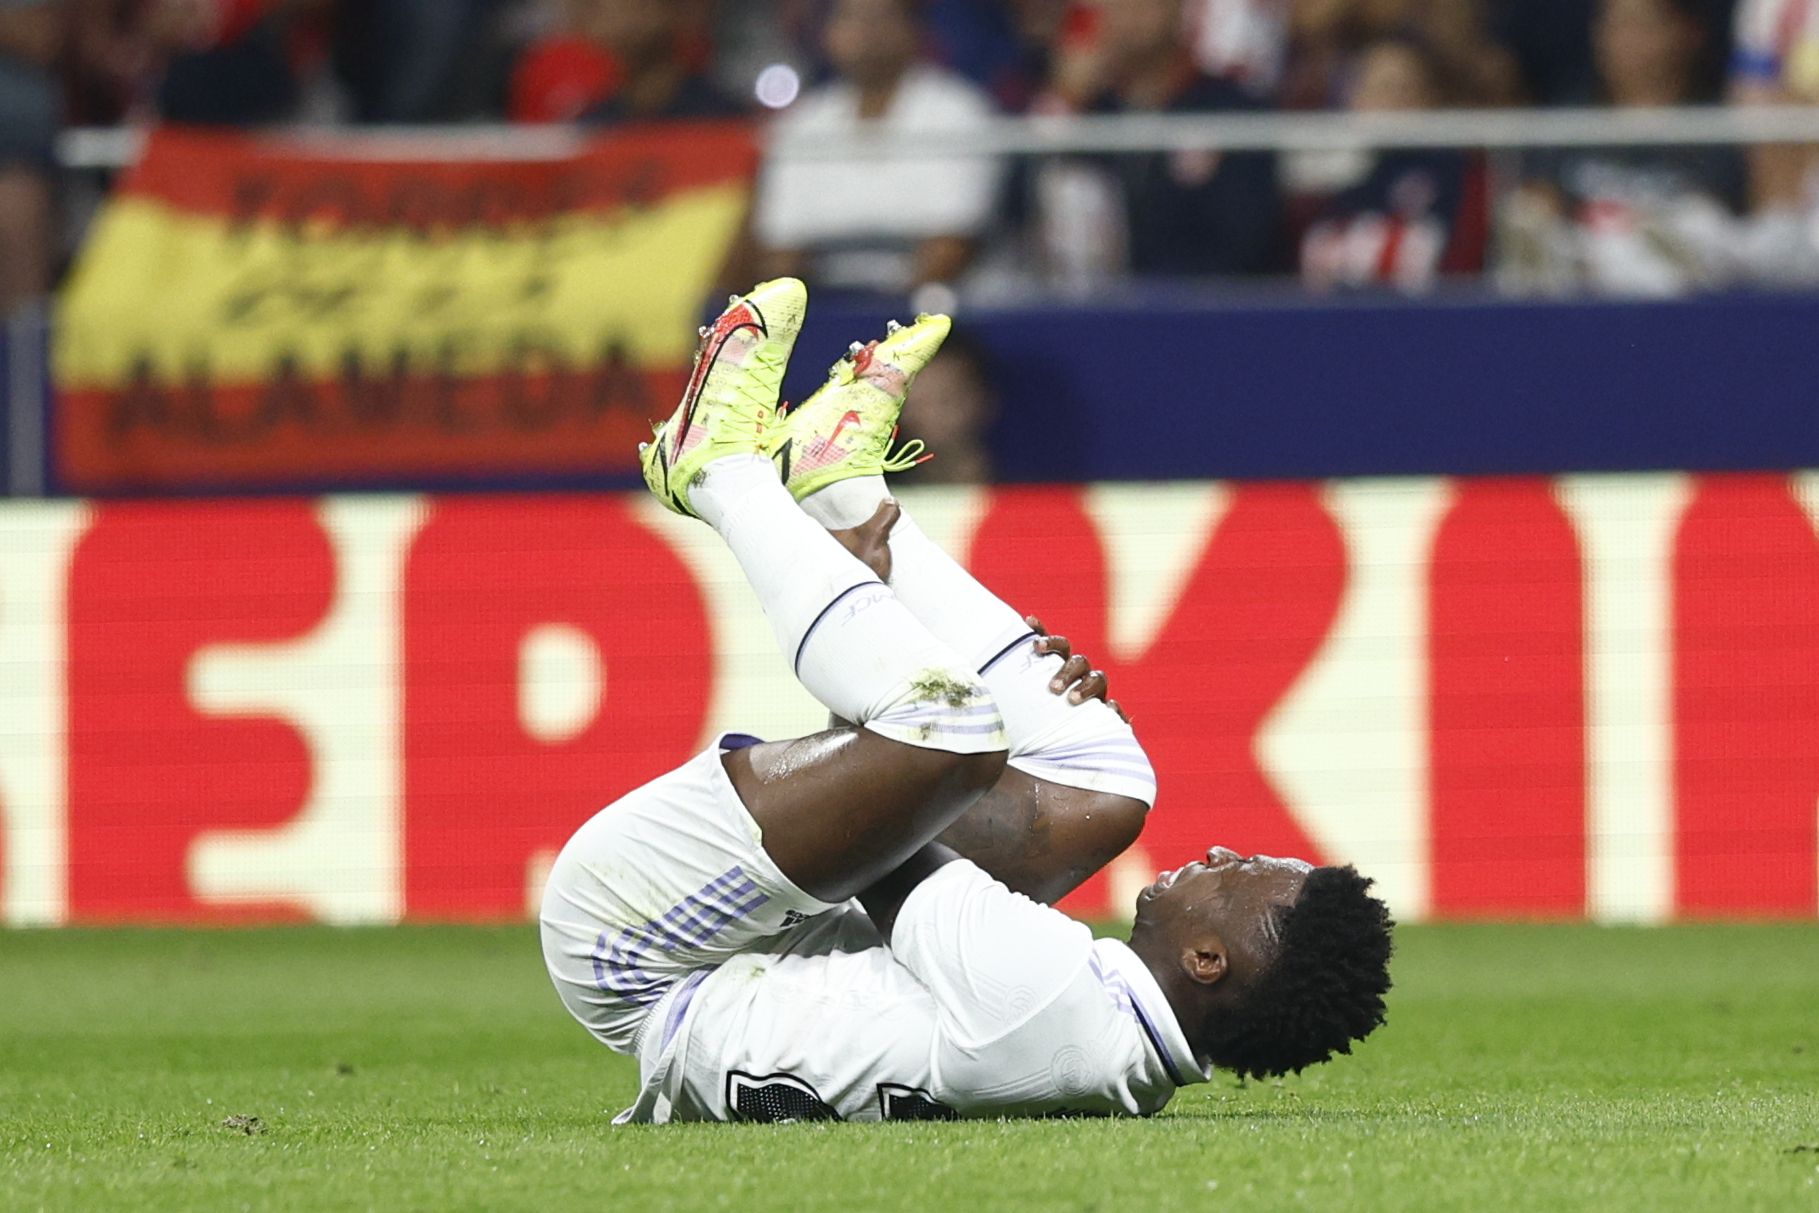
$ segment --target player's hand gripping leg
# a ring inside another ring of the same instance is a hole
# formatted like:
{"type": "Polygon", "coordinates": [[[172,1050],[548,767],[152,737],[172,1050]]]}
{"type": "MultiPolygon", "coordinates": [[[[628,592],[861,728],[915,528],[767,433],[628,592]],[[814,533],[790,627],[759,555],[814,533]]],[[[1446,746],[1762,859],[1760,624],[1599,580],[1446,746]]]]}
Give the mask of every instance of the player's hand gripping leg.
{"type": "Polygon", "coordinates": [[[890,590],[797,507],[768,452],[780,381],[807,300],[800,282],[767,283],[731,303],[719,321],[704,330],[695,374],[676,412],[644,451],[647,484],[666,506],[709,523],[723,537],[765,609],[781,651],[804,686],[831,710],[860,727],[729,754],[725,765],[778,867],[807,893],[826,901],[844,900],[891,871],[940,832],[995,782],[1006,759],[1002,722],[990,692],[965,663],[915,619],[890,590]]]}
{"type": "MultiPolygon", "coordinates": [[[[973,862],[1015,891],[1047,903],[1058,901],[1134,843],[1146,819],[1148,801],[1119,792],[1069,786],[1011,767],[982,797],[941,833],[938,841],[973,862]]],[[[1044,688],[1018,687],[1053,702],[1034,701],[1038,712],[1025,705],[1006,730],[1014,738],[1023,719],[1065,719],[1067,706],[1081,708],[1091,701],[1103,702],[1119,719],[1102,721],[1105,729],[1129,732],[1122,708],[1109,698],[1106,678],[1063,637],[1050,635],[1039,619],[1030,616],[1020,622],[1032,633],[1031,654],[1056,670],[1044,688]]],[[[830,532],[842,546],[883,581],[893,578],[890,536],[902,510],[895,501],[885,500],[862,525],[830,532]]]]}
{"type": "MultiPolygon", "coordinates": [[[[734,751],[723,759],[737,792],[762,831],[766,852],[800,888],[823,901],[836,902],[858,894],[891,873],[996,787],[1004,771],[1005,745],[996,706],[984,685],[908,613],[884,585],[865,577],[853,590],[829,593],[842,577],[821,584],[828,604],[812,616],[804,605],[795,617],[809,620],[801,634],[784,620],[793,596],[778,571],[801,577],[805,568],[866,569],[794,506],[773,482],[778,495],[745,502],[736,513],[762,529],[756,536],[737,526],[724,531],[737,552],[759,564],[752,582],[774,617],[785,652],[796,652],[798,677],[837,715],[858,723],[811,736],[734,751]],[[788,513],[762,522],[779,498],[788,513]],[[794,540],[793,553],[762,548],[794,540]],[[786,539],[797,522],[809,529],[786,539]]],[[[873,548],[882,549],[896,512],[893,506],[876,517],[873,548]]],[[[695,495],[711,502],[710,490],[695,495]]]]}

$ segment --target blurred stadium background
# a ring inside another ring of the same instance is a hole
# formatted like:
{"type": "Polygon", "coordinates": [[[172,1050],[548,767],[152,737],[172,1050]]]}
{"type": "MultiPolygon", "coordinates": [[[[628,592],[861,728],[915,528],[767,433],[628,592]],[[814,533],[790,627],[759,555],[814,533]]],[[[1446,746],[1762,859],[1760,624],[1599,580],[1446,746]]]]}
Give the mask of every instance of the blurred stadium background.
{"type": "Polygon", "coordinates": [[[908,1207],[927,1141],[996,1208],[1170,1204],[1162,1185],[1217,1132],[1230,1207],[1480,1207],[1525,1191],[1547,1208],[1790,1208],[1812,1197],[1819,967],[1819,284],[1819,5],[1800,0],[0,0],[0,926],[181,928],[0,933],[0,1206],[540,1207],[601,1198],[602,1157],[635,1159],[628,1206],[795,1199],[801,1208],[908,1207]],[[593,810],[734,728],[780,737],[819,724],[719,543],[636,492],[635,445],[684,382],[694,328],[726,292],[780,271],[806,276],[817,301],[786,393],[800,399],[845,345],[916,309],[952,311],[957,335],[919,384],[904,425],[939,454],[902,480],[917,517],[997,589],[1100,660],[1156,761],[1164,790],[1141,843],[1067,905],[1099,922],[1122,915],[1134,887],[1210,842],[1360,865],[1405,921],[1392,1026],[1355,1059],[1283,1085],[1203,1089],[1147,1130],[1113,1138],[1085,1125],[866,1140],[890,1190],[853,1189],[845,1147],[821,1141],[816,1184],[753,1138],[713,1137],[730,1168],[702,1168],[695,1141],[601,1136],[636,1081],[561,1018],[524,923],[555,849],[593,810]],[[202,934],[202,924],[507,925],[202,934]],[[255,1123],[277,1127],[256,1172],[231,1142],[255,1123]]]}
{"type": "Polygon", "coordinates": [[[814,724],[719,548],[634,495],[633,444],[685,375],[691,331],[718,291],[782,269],[806,274],[819,302],[791,379],[798,397],[846,342],[913,308],[952,309],[960,327],[905,419],[940,455],[905,479],[919,511],[1000,590],[1075,636],[1137,711],[1167,788],[1140,848],[1075,899],[1082,914],[1117,913],[1132,878],[1208,838],[1366,865],[1406,919],[1519,916],[1634,921],[1819,913],[1819,477],[1819,228],[1819,12],[1798,2],[1703,0],[841,0],[823,3],[457,0],[16,0],[0,8],[0,290],[4,291],[7,504],[1,507],[0,917],[6,922],[485,919],[522,915],[551,852],[586,813],[736,724],[777,735],[814,724]]]}

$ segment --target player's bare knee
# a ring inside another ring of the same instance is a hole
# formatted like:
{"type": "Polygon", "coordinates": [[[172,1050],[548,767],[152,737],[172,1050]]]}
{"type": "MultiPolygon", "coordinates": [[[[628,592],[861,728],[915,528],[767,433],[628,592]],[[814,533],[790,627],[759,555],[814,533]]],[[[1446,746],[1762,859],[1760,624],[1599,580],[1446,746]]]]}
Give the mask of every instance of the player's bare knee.
{"type": "Polygon", "coordinates": [[[912,744],[914,755],[910,760],[917,778],[938,791],[938,796],[946,802],[960,797],[970,801],[995,787],[1005,771],[1008,754],[1005,748],[983,749],[967,752],[912,744]]]}

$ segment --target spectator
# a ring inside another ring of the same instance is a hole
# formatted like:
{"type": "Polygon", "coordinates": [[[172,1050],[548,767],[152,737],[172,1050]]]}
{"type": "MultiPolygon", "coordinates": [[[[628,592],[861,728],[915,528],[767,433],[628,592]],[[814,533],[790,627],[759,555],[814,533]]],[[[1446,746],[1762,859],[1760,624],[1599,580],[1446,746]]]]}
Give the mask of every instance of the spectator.
{"type": "Polygon", "coordinates": [[[141,32],[164,71],[156,92],[157,111],[169,121],[203,125],[259,125],[294,118],[305,95],[305,81],[324,66],[326,46],[323,23],[334,0],[155,0],[141,12],[141,32]]]}
{"type": "MultiPolygon", "coordinates": [[[[1442,275],[1481,271],[1486,240],[1482,170],[1477,157],[1455,149],[1389,151],[1378,155],[1362,180],[1327,203],[1301,243],[1302,280],[1313,289],[1386,285],[1409,291],[1426,290],[1442,275]]],[[[1425,44],[1409,36],[1381,39],[1363,51],[1348,101],[1352,112],[1396,112],[1429,109],[1443,103],[1440,65],[1425,44]]]]}
{"type": "Polygon", "coordinates": [[[1592,48],[1593,7],[1584,0],[1494,0],[1493,23],[1501,43],[1509,48],[1517,64],[1523,95],[1543,105],[1557,105],[1582,101],[1594,91],[1596,76],[1592,48]]]}
{"type": "Polygon", "coordinates": [[[1049,76],[1051,55],[1061,33],[1069,7],[1069,0],[927,0],[925,13],[933,59],[985,89],[1000,108],[1014,113],[1027,110],[1042,90],[1049,76]]]}
{"type": "Polygon", "coordinates": [[[1497,106],[1517,103],[1522,94],[1519,69],[1514,56],[1491,36],[1483,0],[1299,0],[1293,11],[1290,62],[1283,91],[1283,102],[1291,108],[1344,107],[1350,79],[1363,50],[1386,38],[1405,36],[1417,38],[1425,45],[1437,76],[1443,104],[1454,107],[1497,106]]]}
{"type": "Polygon", "coordinates": [[[1483,0],[1420,0],[1405,23],[1384,33],[1405,32],[1420,39],[1432,52],[1442,88],[1441,103],[1451,106],[1502,107],[1518,104],[1525,98],[1519,65],[1513,53],[1492,36],[1483,0]]]}
{"type": "Polygon", "coordinates": [[[53,238],[51,166],[54,140],[60,121],[59,89],[52,70],[61,49],[63,15],[56,0],[0,0],[0,321],[12,315],[16,309],[41,297],[49,287],[53,238]]]}
{"type": "MultiPolygon", "coordinates": [[[[993,215],[999,192],[1000,165],[985,157],[921,156],[848,161],[775,160],[766,167],[757,199],[756,233],[773,273],[800,272],[818,285],[895,292],[956,280],[970,265],[993,215]]],[[[923,31],[918,0],[837,0],[825,29],[824,48],[838,78],[804,96],[777,120],[775,135],[795,142],[859,137],[880,139],[923,131],[949,132],[979,125],[993,113],[989,99],[976,86],[919,58],[923,31]]]]}
{"type": "Polygon", "coordinates": [[[941,352],[918,377],[912,404],[904,414],[904,438],[923,441],[933,457],[902,474],[906,483],[917,485],[944,484],[987,484],[993,480],[993,458],[985,437],[998,414],[999,398],[990,361],[984,349],[969,337],[962,328],[951,333],[941,352]]]}
{"type": "Polygon", "coordinates": [[[1208,75],[1231,80],[1261,98],[1273,97],[1282,79],[1289,39],[1291,0],[1190,0],[1188,11],[1192,51],[1196,64],[1208,75]]]}
{"type": "Polygon", "coordinates": [[[339,5],[335,27],[337,70],[350,91],[354,118],[364,123],[413,124],[448,122],[464,115],[473,99],[466,95],[466,77],[478,58],[493,18],[505,0],[367,0],[339,5]]]}
{"type": "Polygon", "coordinates": [[[704,69],[705,54],[691,53],[691,44],[699,45],[701,9],[680,0],[575,0],[581,31],[610,54],[618,69],[618,84],[607,98],[586,112],[582,121],[597,125],[613,125],[633,121],[700,120],[740,116],[742,106],[718,90],[704,69]]]}
{"type": "MultiPolygon", "coordinates": [[[[1750,151],[1751,197],[1754,218],[1746,234],[1745,256],[1759,275],[1774,280],[1799,280],[1819,275],[1819,171],[1819,150],[1811,146],[1770,145],[1750,151]]],[[[1819,104],[1819,5],[1805,0],[1741,0],[1735,15],[1735,39],[1731,70],[1731,97],[1740,105],[1819,104]]]]}
{"type": "Polygon", "coordinates": [[[1326,109],[1340,103],[1342,81],[1356,37],[1354,0],[1296,0],[1291,4],[1285,65],[1275,100],[1286,109],[1326,109]]]}
{"type": "Polygon", "coordinates": [[[553,123],[574,121],[606,100],[619,86],[619,64],[609,51],[584,32],[585,0],[567,0],[531,11],[539,25],[514,59],[508,84],[507,115],[511,121],[525,123],[553,123]]]}
{"type": "MultiPolygon", "coordinates": [[[[1281,209],[1274,156],[1263,153],[1226,153],[1210,147],[1183,152],[1125,155],[1055,166],[1038,181],[1037,191],[1046,251],[1064,278],[1085,281],[1108,270],[1122,269],[1139,275],[1188,276],[1255,274],[1275,268],[1281,209]]],[[[1235,84],[1204,75],[1193,65],[1184,36],[1182,0],[1113,0],[1102,4],[1097,57],[1098,91],[1084,108],[1098,114],[1249,112],[1259,105],[1235,84]]]]}
{"type": "MultiPolygon", "coordinates": [[[[1611,147],[1542,154],[1530,157],[1524,173],[1529,182],[1505,213],[1505,278],[1513,287],[1589,286],[1615,292],[1666,295],[1726,281],[1736,273],[1737,228],[1733,216],[1743,197],[1747,177],[1742,156],[1733,148],[1633,148],[1611,147]]],[[[1600,0],[1594,33],[1595,59],[1603,101],[1619,109],[1683,105],[1713,100],[1701,76],[1710,40],[1695,0],[1600,0]]]]}

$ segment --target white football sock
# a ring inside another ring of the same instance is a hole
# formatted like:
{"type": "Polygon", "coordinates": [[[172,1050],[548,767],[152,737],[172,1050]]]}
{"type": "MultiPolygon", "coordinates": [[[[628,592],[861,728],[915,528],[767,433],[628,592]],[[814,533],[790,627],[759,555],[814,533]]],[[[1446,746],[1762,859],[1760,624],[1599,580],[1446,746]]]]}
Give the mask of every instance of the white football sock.
{"type": "MultiPolygon", "coordinates": [[[[929,630],[957,651],[977,671],[1019,638],[1034,633],[1016,612],[979,583],[921,531],[906,511],[897,521],[889,540],[892,559],[892,589],[929,630]]],[[[884,478],[877,474],[838,481],[804,499],[801,509],[827,529],[849,529],[867,522],[889,495],[884,478]]]]}
{"type": "MultiPolygon", "coordinates": [[[[1150,763],[1127,723],[1097,700],[1075,705],[1049,686],[1064,664],[1060,657],[1036,652],[1036,636],[1020,614],[988,590],[921,530],[906,511],[898,520],[889,539],[892,558],[891,586],[897,597],[934,636],[954,649],[990,688],[1003,720],[1013,765],[1052,783],[1127,796],[1153,805],[1157,788],[1150,763]]],[[[866,522],[888,494],[882,475],[840,481],[808,497],[801,505],[806,513],[824,526],[842,530],[866,522]]]]}
{"type": "Polygon", "coordinates": [[[1051,689],[1051,681],[1065,664],[1059,656],[1037,652],[1035,635],[1027,635],[988,667],[980,676],[996,700],[1009,743],[1009,764],[1047,782],[1093,791],[1113,793],[1154,805],[1157,787],[1152,765],[1129,725],[1103,702],[1093,698],[1077,705],[1051,689]]]}
{"type": "Polygon", "coordinates": [[[834,713],[891,739],[928,748],[968,754],[1005,749],[1002,721],[989,691],[968,665],[936,637],[872,573],[795,504],[768,460],[755,455],[715,460],[689,492],[690,504],[726,541],[763,606],[781,650],[804,686],[834,713]]]}
{"type": "Polygon", "coordinates": [[[871,518],[880,504],[890,497],[882,474],[855,477],[835,482],[812,494],[801,503],[801,508],[826,529],[842,530],[860,526],[871,518]]]}

